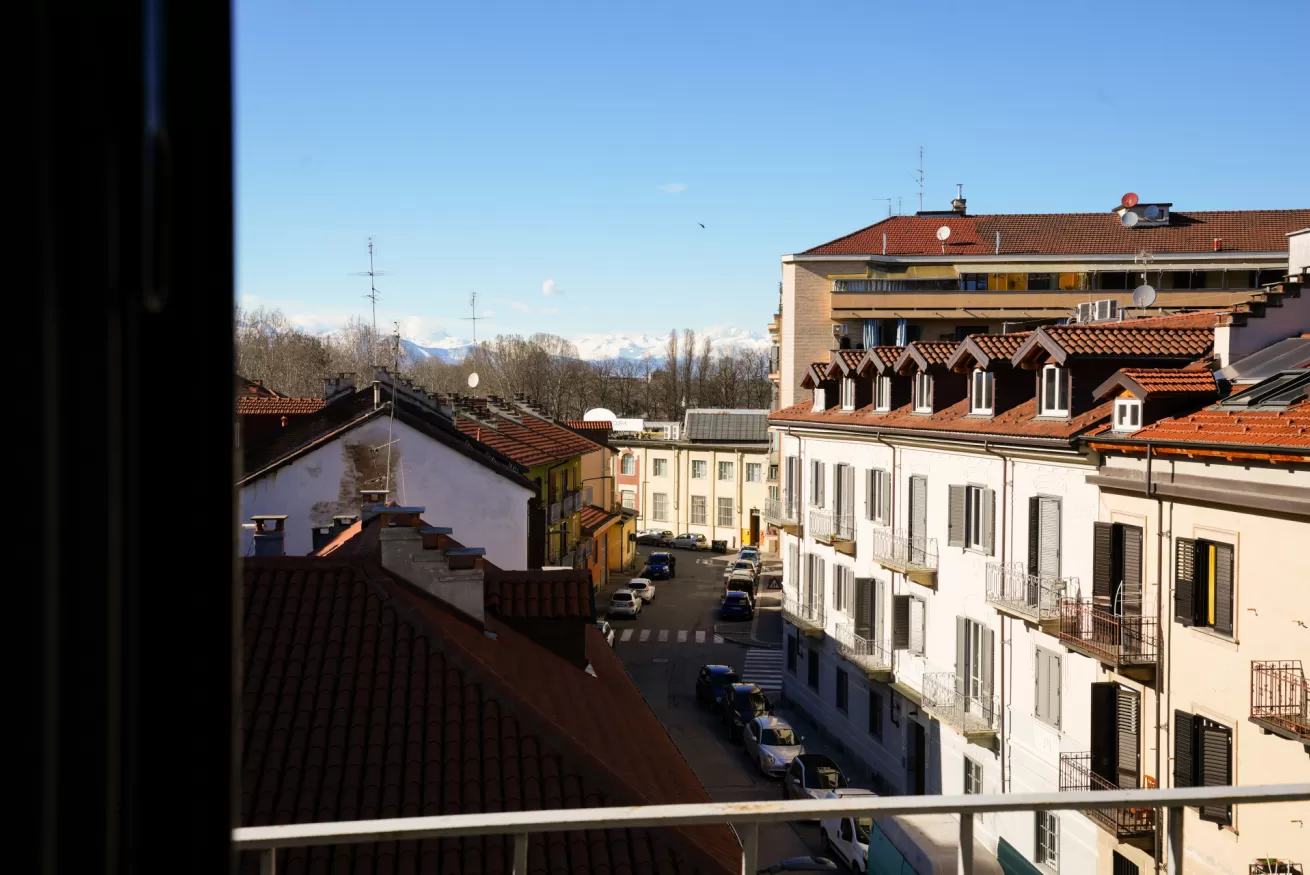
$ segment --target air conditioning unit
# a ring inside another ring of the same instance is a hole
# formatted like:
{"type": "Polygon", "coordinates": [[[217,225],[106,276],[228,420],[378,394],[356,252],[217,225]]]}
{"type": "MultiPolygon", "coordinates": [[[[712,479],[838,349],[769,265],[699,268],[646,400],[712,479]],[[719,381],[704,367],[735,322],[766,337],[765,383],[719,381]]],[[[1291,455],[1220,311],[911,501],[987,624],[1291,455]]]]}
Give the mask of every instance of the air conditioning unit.
{"type": "Polygon", "coordinates": [[[1093,303],[1089,302],[1077,304],[1076,317],[1074,321],[1078,324],[1086,324],[1093,321],[1095,312],[1093,303]]]}
{"type": "Polygon", "coordinates": [[[848,331],[846,325],[842,323],[835,323],[832,327],[832,332],[834,337],[842,337],[847,335],[848,331]]]}
{"type": "Polygon", "coordinates": [[[1110,321],[1118,318],[1118,311],[1117,302],[1112,299],[1106,299],[1093,302],[1095,310],[1095,321],[1099,322],[1104,321],[1110,321]]]}

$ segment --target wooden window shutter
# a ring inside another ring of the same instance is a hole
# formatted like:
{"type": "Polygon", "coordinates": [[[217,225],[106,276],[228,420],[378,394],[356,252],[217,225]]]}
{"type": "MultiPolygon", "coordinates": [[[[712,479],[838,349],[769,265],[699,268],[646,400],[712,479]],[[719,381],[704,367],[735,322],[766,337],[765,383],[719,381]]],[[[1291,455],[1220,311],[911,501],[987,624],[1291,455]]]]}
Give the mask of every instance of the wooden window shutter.
{"type": "Polygon", "coordinates": [[[994,530],[995,498],[995,491],[989,488],[984,490],[983,499],[983,537],[982,541],[986,549],[988,555],[995,555],[994,530]]]}
{"type": "Polygon", "coordinates": [[[1118,787],[1125,789],[1137,789],[1140,785],[1140,698],[1136,691],[1120,687],[1117,691],[1117,751],[1118,787]]]}
{"type": "Polygon", "coordinates": [[[1143,533],[1141,527],[1131,526],[1122,526],[1122,544],[1122,614],[1140,617],[1142,610],[1142,549],[1143,533]]]}
{"type": "Polygon", "coordinates": [[[1092,596],[1108,603],[1112,595],[1112,576],[1113,528],[1111,523],[1094,522],[1092,596]]]}
{"type": "Polygon", "coordinates": [[[957,634],[955,664],[955,690],[958,695],[964,695],[968,673],[967,651],[966,647],[968,631],[968,622],[965,617],[957,616],[956,629],[957,634]]]}
{"type": "Polygon", "coordinates": [[[911,538],[927,538],[927,515],[926,511],[927,479],[923,476],[912,476],[910,480],[910,507],[909,534],[911,538]]]}
{"type": "Polygon", "coordinates": [[[1118,739],[1117,712],[1118,708],[1117,697],[1118,685],[1114,683],[1091,683],[1091,771],[1105,781],[1117,787],[1118,739]]]}
{"type": "Polygon", "coordinates": [[[893,595],[893,649],[900,650],[907,650],[910,645],[910,595],[893,595]]]}
{"type": "Polygon", "coordinates": [[[844,465],[841,469],[843,473],[843,482],[842,486],[843,496],[843,507],[839,509],[843,516],[853,523],[855,502],[854,493],[854,487],[855,481],[854,477],[855,469],[850,465],[844,465]]]}
{"type": "Polygon", "coordinates": [[[1035,651],[1035,690],[1034,699],[1036,717],[1046,722],[1051,722],[1051,715],[1049,711],[1050,661],[1045,651],[1039,649],[1035,651]]]}
{"type": "Polygon", "coordinates": [[[981,626],[982,636],[980,651],[982,662],[980,674],[982,686],[983,707],[990,720],[991,712],[991,700],[993,688],[993,660],[994,638],[993,630],[986,626],[981,626]]]}
{"type": "Polygon", "coordinates": [[[924,643],[926,602],[919,598],[911,597],[910,608],[910,635],[909,648],[915,655],[923,655],[925,651],[925,641],[924,643]]]}
{"type": "MultiPolygon", "coordinates": [[[[1199,784],[1206,787],[1231,786],[1232,729],[1201,718],[1197,735],[1200,757],[1199,784]]],[[[1222,825],[1231,824],[1231,805],[1203,805],[1200,809],[1200,819],[1222,825]]]]}
{"type": "Polygon", "coordinates": [[[855,602],[854,609],[855,617],[854,624],[855,634],[866,639],[871,637],[873,581],[871,578],[857,578],[855,582],[855,602]]]}
{"type": "Polygon", "coordinates": [[[1040,528],[1039,535],[1040,553],[1038,559],[1038,570],[1041,575],[1056,578],[1060,577],[1061,567],[1060,542],[1061,516],[1061,501],[1055,498],[1041,498],[1040,503],[1040,528]]]}
{"type": "Polygon", "coordinates": [[[872,640],[881,646],[884,641],[884,637],[886,602],[886,582],[882,580],[875,580],[874,585],[872,612],[872,640]]]}
{"type": "Polygon", "coordinates": [[[826,507],[826,464],[819,461],[818,468],[818,499],[817,506],[821,508],[826,507]]]}
{"type": "Polygon", "coordinates": [[[1191,713],[1175,709],[1173,723],[1173,775],[1175,787],[1190,787],[1195,785],[1195,720],[1191,713]]]}
{"type": "Polygon", "coordinates": [[[1234,555],[1233,546],[1226,544],[1215,544],[1215,580],[1214,631],[1232,636],[1235,595],[1233,583],[1234,571],[1234,555]]]}
{"type": "Polygon", "coordinates": [[[1181,625],[1190,626],[1195,624],[1196,556],[1196,543],[1194,539],[1178,538],[1175,542],[1175,618],[1181,625]]]}
{"type": "Polygon", "coordinates": [[[1038,574],[1040,562],[1040,515],[1041,499],[1035,496],[1028,499],[1028,531],[1027,570],[1029,574],[1038,574]]]}
{"type": "Polygon", "coordinates": [[[874,501],[875,501],[875,494],[874,483],[876,475],[876,471],[872,469],[866,470],[865,495],[866,519],[873,521],[876,517],[874,501]]]}
{"type": "Polygon", "coordinates": [[[879,503],[878,520],[884,524],[890,524],[891,516],[891,486],[890,473],[884,469],[877,472],[880,483],[878,494],[879,503]]]}
{"type": "Polygon", "coordinates": [[[951,485],[949,491],[948,546],[963,547],[965,542],[965,486],[951,485]]]}

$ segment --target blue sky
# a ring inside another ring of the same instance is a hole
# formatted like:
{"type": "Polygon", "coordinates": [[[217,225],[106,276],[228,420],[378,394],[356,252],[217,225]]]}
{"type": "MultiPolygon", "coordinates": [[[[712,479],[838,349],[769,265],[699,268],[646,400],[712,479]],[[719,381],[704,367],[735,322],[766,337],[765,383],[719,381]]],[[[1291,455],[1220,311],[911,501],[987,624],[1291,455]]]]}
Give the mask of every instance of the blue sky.
{"type": "Polygon", "coordinates": [[[944,209],[961,181],[972,212],[1107,211],[1128,190],[1187,209],[1289,208],[1310,206],[1309,114],[1303,57],[1285,35],[1310,32],[1310,3],[1103,2],[981,3],[695,2],[330,2],[238,0],[236,11],[238,290],[245,302],[277,305],[307,326],[326,327],[367,308],[366,244],[376,238],[383,319],[420,341],[467,333],[470,291],[491,318],[478,332],[665,333],[671,328],[734,325],[761,333],[777,303],[778,259],[886,216],[886,197],[900,197],[904,212],[916,210],[918,147],[925,147],[925,207],[944,209]]]}

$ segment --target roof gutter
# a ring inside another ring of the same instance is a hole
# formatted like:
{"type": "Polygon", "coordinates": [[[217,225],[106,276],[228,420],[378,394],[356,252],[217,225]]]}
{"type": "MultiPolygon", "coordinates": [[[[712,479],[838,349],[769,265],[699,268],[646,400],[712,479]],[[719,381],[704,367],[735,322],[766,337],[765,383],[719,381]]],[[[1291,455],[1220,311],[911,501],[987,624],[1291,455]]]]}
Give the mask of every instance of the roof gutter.
{"type": "MultiPolygon", "coordinates": [[[[1015,252],[1006,254],[910,255],[891,256],[878,254],[856,253],[838,255],[820,254],[811,255],[797,254],[782,256],[782,263],[810,263],[867,261],[873,263],[901,264],[934,263],[1003,263],[1030,262],[1131,263],[1132,253],[1074,253],[1060,254],[1015,252]]],[[[1154,252],[1155,262],[1208,262],[1249,260],[1286,262],[1288,250],[1261,252],[1213,251],[1180,253],[1154,252]]]]}
{"type": "MultiPolygon", "coordinates": [[[[839,426],[842,431],[854,431],[860,434],[873,434],[880,440],[883,433],[899,435],[926,437],[933,439],[974,443],[1003,442],[1007,444],[1053,449],[1066,448],[1073,449],[1075,444],[1080,438],[1076,436],[1065,438],[1034,438],[992,433],[984,434],[923,429],[915,429],[849,423],[839,426]]],[[[807,421],[787,420],[778,421],[788,423],[788,429],[794,425],[807,426],[814,430],[822,430],[824,425],[807,421]]]]}
{"type": "Polygon", "coordinates": [[[1257,445],[1245,444],[1229,444],[1205,441],[1160,441],[1156,439],[1144,443],[1140,440],[1135,441],[1129,438],[1107,438],[1098,436],[1094,438],[1079,438],[1084,442],[1127,452],[1150,452],[1153,446],[1156,454],[1163,447],[1173,450],[1182,450],[1193,449],[1217,452],[1230,452],[1234,454],[1296,456],[1310,460],[1310,451],[1303,447],[1261,444],[1257,445]]]}

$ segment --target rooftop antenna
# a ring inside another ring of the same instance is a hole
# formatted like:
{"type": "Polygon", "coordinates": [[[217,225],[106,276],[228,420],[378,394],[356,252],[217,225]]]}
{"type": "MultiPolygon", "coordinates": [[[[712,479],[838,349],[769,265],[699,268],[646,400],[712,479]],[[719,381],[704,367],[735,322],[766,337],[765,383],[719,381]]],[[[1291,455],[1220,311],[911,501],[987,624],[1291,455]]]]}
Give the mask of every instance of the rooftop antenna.
{"type": "Polygon", "coordinates": [[[368,239],[369,271],[351,273],[352,276],[370,276],[370,293],[364,296],[372,301],[372,335],[370,345],[369,360],[370,372],[376,369],[375,357],[378,334],[377,330],[376,307],[379,294],[375,284],[375,277],[389,275],[384,271],[375,271],[374,266],[374,239],[371,235],[368,239]]]}
{"type": "Polygon", "coordinates": [[[391,448],[394,442],[394,427],[397,396],[398,392],[400,340],[400,332],[398,322],[394,324],[394,338],[393,358],[394,368],[391,379],[392,383],[391,390],[392,394],[387,447],[386,476],[385,486],[388,496],[390,493],[390,484],[392,457],[392,452],[391,448]]]}
{"type": "Polygon", "coordinates": [[[477,294],[475,290],[470,296],[471,317],[462,317],[464,321],[469,321],[472,323],[473,347],[477,347],[476,326],[476,322],[490,318],[478,316],[476,310],[476,302],[477,294]]]}
{"type": "Polygon", "coordinates": [[[888,217],[892,216],[892,197],[877,197],[872,199],[876,201],[886,201],[888,204],[888,217]]]}
{"type": "Polygon", "coordinates": [[[918,171],[919,199],[919,211],[923,212],[923,195],[924,173],[924,149],[921,144],[919,154],[920,159],[918,171]]]}

